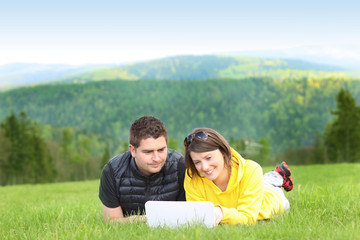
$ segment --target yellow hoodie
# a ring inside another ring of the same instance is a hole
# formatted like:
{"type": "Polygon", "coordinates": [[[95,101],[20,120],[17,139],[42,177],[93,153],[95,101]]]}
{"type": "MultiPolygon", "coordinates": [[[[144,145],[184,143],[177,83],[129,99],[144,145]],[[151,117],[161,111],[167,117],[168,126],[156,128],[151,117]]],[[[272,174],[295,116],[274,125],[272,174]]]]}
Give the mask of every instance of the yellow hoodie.
{"type": "Polygon", "coordinates": [[[216,206],[220,206],[223,213],[223,218],[220,223],[235,224],[242,224],[244,225],[255,224],[257,220],[268,219],[275,215],[284,212],[284,204],[281,198],[276,192],[271,189],[264,187],[262,168],[256,162],[249,160],[244,160],[236,151],[232,149],[232,158],[236,163],[233,162],[231,169],[231,174],[227,188],[224,193],[210,180],[205,177],[200,177],[194,174],[191,179],[186,173],[184,185],[186,193],[186,201],[210,201],[216,206]]]}

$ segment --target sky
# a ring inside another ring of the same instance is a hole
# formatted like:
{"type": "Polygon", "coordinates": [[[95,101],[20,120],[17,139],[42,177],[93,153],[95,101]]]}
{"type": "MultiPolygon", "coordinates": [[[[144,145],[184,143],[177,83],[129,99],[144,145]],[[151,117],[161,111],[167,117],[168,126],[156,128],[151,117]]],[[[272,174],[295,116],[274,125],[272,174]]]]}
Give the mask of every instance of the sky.
{"type": "Polygon", "coordinates": [[[283,49],[307,46],[326,46],[330,48],[341,45],[351,45],[360,49],[360,1],[325,1],[321,0],[285,1],[280,0],[276,1],[240,1],[184,0],[180,1],[104,0],[99,1],[67,0],[58,1],[24,0],[3,1],[0,5],[0,65],[18,62],[32,63],[90,64],[126,63],[178,55],[199,55],[238,51],[283,49]]]}

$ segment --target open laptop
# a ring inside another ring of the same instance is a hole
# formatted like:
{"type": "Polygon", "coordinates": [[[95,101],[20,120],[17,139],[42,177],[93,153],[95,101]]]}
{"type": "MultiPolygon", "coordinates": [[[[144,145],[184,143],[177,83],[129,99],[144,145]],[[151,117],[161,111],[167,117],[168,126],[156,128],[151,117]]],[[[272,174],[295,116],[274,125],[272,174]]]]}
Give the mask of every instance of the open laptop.
{"type": "Polygon", "coordinates": [[[147,222],[148,226],[153,227],[161,227],[165,226],[170,227],[174,227],[186,224],[203,224],[208,227],[215,227],[214,205],[208,201],[189,202],[181,201],[149,201],[145,203],[145,207],[147,222]]]}

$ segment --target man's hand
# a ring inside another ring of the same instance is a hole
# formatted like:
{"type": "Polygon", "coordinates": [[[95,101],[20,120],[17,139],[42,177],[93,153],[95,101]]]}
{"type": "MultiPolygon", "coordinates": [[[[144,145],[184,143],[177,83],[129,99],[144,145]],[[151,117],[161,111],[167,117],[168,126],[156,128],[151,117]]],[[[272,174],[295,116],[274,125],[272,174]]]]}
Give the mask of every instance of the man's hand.
{"type": "Polygon", "coordinates": [[[146,215],[133,215],[131,216],[126,218],[122,218],[124,219],[123,222],[146,222],[147,218],[146,220],[146,215]]]}
{"type": "Polygon", "coordinates": [[[220,207],[219,206],[215,206],[217,207],[214,207],[215,221],[215,225],[217,226],[219,224],[223,217],[223,213],[220,207]]]}
{"type": "Polygon", "coordinates": [[[104,205],[103,206],[103,210],[104,220],[110,222],[115,222],[113,223],[120,222],[118,223],[137,222],[146,222],[146,215],[133,215],[128,217],[124,217],[121,207],[113,208],[109,208],[104,205]]]}

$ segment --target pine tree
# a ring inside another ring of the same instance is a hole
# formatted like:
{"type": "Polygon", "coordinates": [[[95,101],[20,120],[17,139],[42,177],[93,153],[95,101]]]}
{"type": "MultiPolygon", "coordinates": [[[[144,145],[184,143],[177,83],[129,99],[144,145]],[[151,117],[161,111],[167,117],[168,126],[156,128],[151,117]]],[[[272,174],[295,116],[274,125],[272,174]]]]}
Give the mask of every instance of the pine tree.
{"type": "Polygon", "coordinates": [[[4,182],[14,184],[21,183],[20,176],[21,178],[21,173],[24,169],[24,159],[21,152],[23,149],[20,143],[23,141],[24,133],[20,129],[20,124],[15,114],[12,112],[5,120],[1,125],[1,127],[4,131],[4,135],[8,140],[10,144],[9,154],[7,159],[4,163],[3,168],[6,180],[4,182]]]}
{"type": "Polygon", "coordinates": [[[4,185],[6,184],[8,169],[7,170],[8,163],[8,159],[11,147],[11,144],[8,138],[5,137],[5,133],[4,129],[0,128],[0,185],[4,185]]]}
{"type": "Polygon", "coordinates": [[[32,183],[40,183],[51,182],[56,178],[57,174],[53,158],[50,153],[44,140],[40,136],[40,130],[35,122],[31,127],[31,143],[32,153],[31,172],[32,174],[30,179],[32,183]]]}
{"type": "Polygon", "coordinates": [[[40,131],[36,123],[31,121],[28,117],[25,112],[21,112],[18,117],[13,113],[10,114],[1,125],[3,135],[6,139],[7,146],[7,159],[2,159],[2,172],[6,176],[2,178],[5,184],[14,184],[31,183],[48,182],[54,180],[56,173],[52,158],[46,145],[40,136],[40,131]]]}
{"type": "Polygon", "coordinates": [[[326,129],[325,134],[325,144],[327,151],[327,156],[331,162],[356,162],[360,161],[360,114],[360,108],[356,106],[355,100],[351,94],[348,90],[341,89],[336,96],[337,110],[331,112],[335,117],[334,121],[329,124],[326,129]]]}

